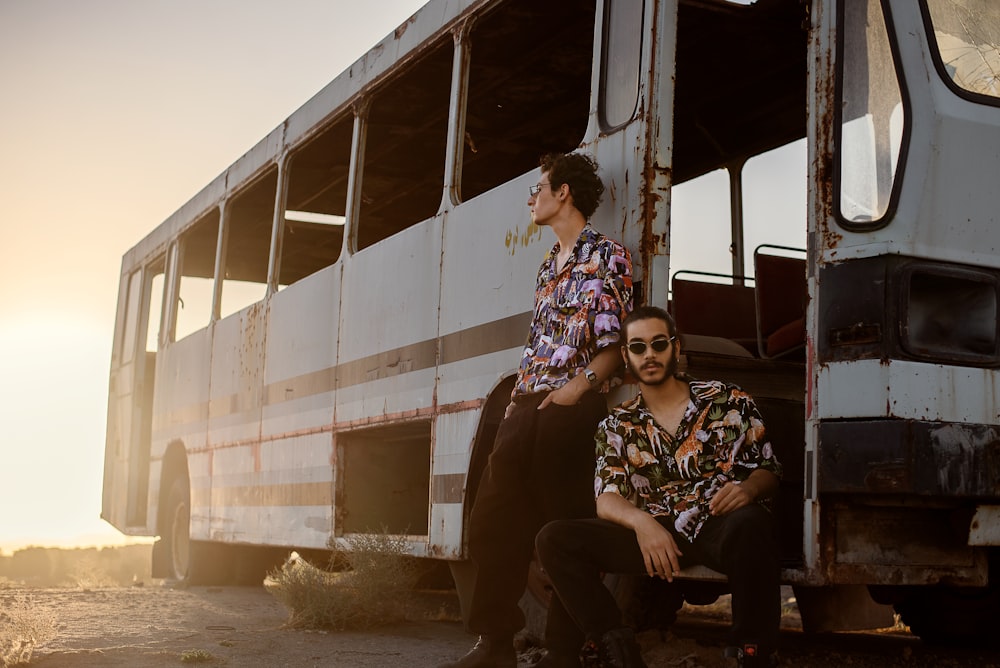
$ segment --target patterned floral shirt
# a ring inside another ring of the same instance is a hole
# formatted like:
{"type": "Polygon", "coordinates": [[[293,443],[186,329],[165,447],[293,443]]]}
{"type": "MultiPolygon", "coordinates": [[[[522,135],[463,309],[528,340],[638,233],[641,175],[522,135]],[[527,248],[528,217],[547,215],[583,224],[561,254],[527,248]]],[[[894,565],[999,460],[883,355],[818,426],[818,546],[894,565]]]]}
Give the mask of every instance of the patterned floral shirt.
{"type": "MultiPolygon", "coordinates": [[[[560,247],[558,241],[544,259],[537,276],[533,319],[512,396],[528,394],[558,389],[583,370],[600,350],[619,341],[621,322],[632,309],[632,279],[630,254],[622,245],[599,233],[588,224],[583,228],[570,258],[561,271],[557,272],[557,257],[560,247]]],[[[603,391],[610,385],[606,382],[603,391]]]]}
{"type": "Polygon", "coordinates": [[[636,497],[637,505],[654,516],[671,515],[676,530],[692,541],[710,515],[708,505],[715,493],[729,481],[742,482],[756,469],[765,469],[780,477],[781,467],[765,434],[764,424],[751,396],[736,386],[716,381],[692,381],[689,402],[676,432],[672,435],[657,423],[640,395],[614,409],[599,427],[596,436],[596,462],[595,494],[614,492],[626,498],[636,497]]]}

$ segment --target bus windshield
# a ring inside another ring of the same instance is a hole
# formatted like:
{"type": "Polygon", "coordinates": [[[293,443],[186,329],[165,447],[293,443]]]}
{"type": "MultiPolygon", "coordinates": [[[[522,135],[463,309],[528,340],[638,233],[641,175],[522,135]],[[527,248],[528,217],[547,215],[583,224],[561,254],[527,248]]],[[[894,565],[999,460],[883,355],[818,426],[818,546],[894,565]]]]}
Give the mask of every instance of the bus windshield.
{"type": "Polygon", "coordinates": [[[938,58],[948,78],[961,89],[975,94],[994,98],[993,103],[1000,97],[1000,4],[989,0],[928,0],[927,7],[933,28],[933,33],[938,58]]]}

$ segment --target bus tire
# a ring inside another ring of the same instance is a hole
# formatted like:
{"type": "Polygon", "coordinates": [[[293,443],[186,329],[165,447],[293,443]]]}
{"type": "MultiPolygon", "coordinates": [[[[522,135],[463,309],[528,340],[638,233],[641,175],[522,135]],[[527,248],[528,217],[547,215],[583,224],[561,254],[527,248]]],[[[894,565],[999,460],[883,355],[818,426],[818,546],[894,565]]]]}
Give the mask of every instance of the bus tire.
{"type": "Polygon", "coordinates": [[[167,556],[167,580],[179,586],[219,584],[228,584],[226,574],[232,570],[225,567],[226,561],[224,546],[203,541],[193,541],[190,536],[190,486],[187,476],[178,476],[172,481],[166,499],[161,530],[161,538],[165,544],[164,549],[167,556]]]}
{"type": "Polygon", "coordinates": [[[160,533],[166,555],[167,573],[167,580],[179,584],[188,584],[191,556],[190,523],[190,501],[189,484],[186,477],[177,477],[172,481],[167,494],[162,516],[163,520],[160,533]]]}

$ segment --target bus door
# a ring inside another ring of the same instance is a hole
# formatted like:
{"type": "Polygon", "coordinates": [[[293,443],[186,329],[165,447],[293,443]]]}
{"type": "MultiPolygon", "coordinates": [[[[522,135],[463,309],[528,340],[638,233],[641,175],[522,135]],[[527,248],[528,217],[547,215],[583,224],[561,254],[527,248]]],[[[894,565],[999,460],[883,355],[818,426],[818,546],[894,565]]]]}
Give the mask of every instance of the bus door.
{"type": "MultiPolygon", "coordinates": [[[[1000,297],[1000,231],[997,225],[996,174],[1000,172],[1000,97],[996,35],[1000,20],[997,4],[975,0],[908,2],[844,0],[816,4],[813,46],[822,65],[810,85],[816,154],[811,157],[810,237],[815,246],[809,319],[815,335],[810,354],[810,416],[814,434],[810,448],[808,535],[814,537],[810,560],[826,580],[919,588],[931,584],[939,594],[945,584],[960,589],[980,588],[988,582],[987,549],[974,548],[974,514],[997,504],[996,469],[990,452],[1000,430],[994,397],[1000,363],[998,304],[1000,297]]],[[[941,617],[903,620],[941,629],[949,614],[948,606],[920,598],[921,611],[941,617]]]]}
{"type": "Polygon", "coordinates": [[[160,256],[122,279],[116,330],[116,341],[109,384],[109,405],[102,517],[121,530],[144,527],[146,523],[155,370],[164,288],[164,257],[160,256]]]}

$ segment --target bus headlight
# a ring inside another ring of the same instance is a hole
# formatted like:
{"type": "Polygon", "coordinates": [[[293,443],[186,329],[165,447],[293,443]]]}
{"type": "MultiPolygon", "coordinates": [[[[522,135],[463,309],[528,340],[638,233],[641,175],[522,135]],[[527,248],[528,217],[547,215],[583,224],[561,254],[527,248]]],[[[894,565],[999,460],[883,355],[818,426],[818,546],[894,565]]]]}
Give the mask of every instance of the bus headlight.
{"type": "Polygon", "coordinates": [[[998,297],[1000,281],[992,273],[961,268],[916,263],[905,267],[900,278],[901,316],[899,323],[901,348],[909,355],[923,359],[979,365],[996,365],[1000,359],[1000,337],[998,333],[998,297]]]}

